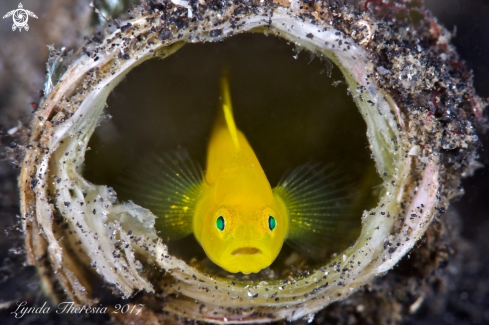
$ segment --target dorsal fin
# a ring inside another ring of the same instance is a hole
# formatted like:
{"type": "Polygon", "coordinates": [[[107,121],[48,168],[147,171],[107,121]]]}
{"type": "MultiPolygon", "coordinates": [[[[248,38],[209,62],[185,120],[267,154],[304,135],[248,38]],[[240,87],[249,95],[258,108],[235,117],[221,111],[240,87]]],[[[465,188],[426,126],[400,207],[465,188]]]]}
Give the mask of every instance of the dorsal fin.
{"type": "Polygon", "coordinates": [[[223,111],[222,112],[232,139],[238,151],[240,149],[240,145],[238,137],[238,131],[234,120],[231,99],[229,85],[228,76],[225,72],[221,78],[221,85],[222,107],[223,111]]]}

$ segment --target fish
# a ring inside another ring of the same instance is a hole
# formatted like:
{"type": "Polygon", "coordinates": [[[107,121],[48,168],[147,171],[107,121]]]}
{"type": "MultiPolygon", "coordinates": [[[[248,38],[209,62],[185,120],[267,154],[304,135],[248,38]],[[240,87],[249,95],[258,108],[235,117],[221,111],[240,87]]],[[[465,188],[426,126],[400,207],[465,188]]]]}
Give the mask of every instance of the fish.
{"type": "Polygon", "coordinates": [[[284,176],[273,189],[254,151],[243,132],[238,129],[234,117],[228,76],[224,74],[220,83],[222,103],[211,131],[207,149],[206,167],[205,171],[184,152],[179,151],[161,156],[154,155],[145,159],[125,182],[132,185],[132,200],[150,210],[157,216],[155,227],[166,239],[175,240],[193,234],[211,261],[228,272],[248,274],[257,273],[271,265],[282,250],[284,242],[301,252],[314,255],[326,245],[334,246],[342,235],[337,233],[340,224],[344,224],[347,206],[345,202],[348,190],[344,185],[344,179],[332,172],[328,166],[309,163],[300,166],[284,176]]]}

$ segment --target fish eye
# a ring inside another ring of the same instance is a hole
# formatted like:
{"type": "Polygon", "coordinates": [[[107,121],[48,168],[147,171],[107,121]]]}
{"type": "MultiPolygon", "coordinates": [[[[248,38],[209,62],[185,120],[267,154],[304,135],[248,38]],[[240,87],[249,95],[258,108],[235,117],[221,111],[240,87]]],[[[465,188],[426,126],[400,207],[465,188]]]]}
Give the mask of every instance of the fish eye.
{"type": "Polygon", "coordinates": [[[225,227],[225,222],[223,216],[219,216],[216,221],[216,227],[221,231],[223,231],[225,227]]]}
{"type": "Polygon", "coordinates": [[[276,219],[274,217],[270,216],[269,215],[268,221],[268,225],[270,230],[273,231],[271,230],[275,229],[276,225],[276,219]]]}

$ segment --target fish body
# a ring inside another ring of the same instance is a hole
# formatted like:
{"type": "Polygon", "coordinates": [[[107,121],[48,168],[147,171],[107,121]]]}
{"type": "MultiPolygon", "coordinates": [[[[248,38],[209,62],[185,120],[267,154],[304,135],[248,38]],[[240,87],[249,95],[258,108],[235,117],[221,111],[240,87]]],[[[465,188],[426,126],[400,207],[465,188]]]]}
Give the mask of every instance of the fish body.
{"type": "Polygon", "coordinates": [[[233,119],[228,86],[225,78],[222,82],[223,107],[215,124],[209,142],[204,186],[202,196],[196,206],[193,221],[194,234],[211,260],[229,272],[237,272],[248,273],[257,272],[270,265],[277,256],[288,233],[288,218],[286,209],[281,199],[275,196],[264,172],[254,152],[243,133],[236,127],[233,119]],[[216,222],[220,217],[224,222],[223,230],[216,226],[216,222]]]}
{"type": "Polygon", "coordinates": [[[227,77],[222,77],[221,84],[222,107],[214,124],[208,145],[205,173],[185,155],[178,154],[147,158],[125,182],[131,187],[132,198],[140,205],[149,209],[157,216],[155,227],[166,238],[171,240],[181,238],[193,233],[207,255],[213,262],[229,272],[256,273],[272,264],[280,252],[285,241],[293,247],[310,255],[314,255],[326,245],[334,246],[344,235],[337,232],[345,217],[345,206],[341,205],[347,187],[341,186],[342,181],[332,174],[325,175],[325,169],[311,164],[300,166],[284,177],[276,187],[272,188],[258,159],[243,133],[237,128],[234,120],[229,87],[227,77]]]}

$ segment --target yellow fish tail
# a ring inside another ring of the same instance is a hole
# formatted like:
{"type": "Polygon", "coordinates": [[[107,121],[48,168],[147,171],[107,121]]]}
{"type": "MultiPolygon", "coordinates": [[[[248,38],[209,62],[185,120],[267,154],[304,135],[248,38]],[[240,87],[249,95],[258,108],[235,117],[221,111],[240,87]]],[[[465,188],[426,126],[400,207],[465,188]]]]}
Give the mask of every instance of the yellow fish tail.
{"type": "Polygon", "coordinates": [[[221,78],[220,87],[221,85],[222,107],[222,113],[228,129],[234,144],[237,150],[240,150],[240,144],[238,136],[238,130],[234,119],[232,106],[230,92],[229,82],[227,74],[224,74],[221,78]]]}

